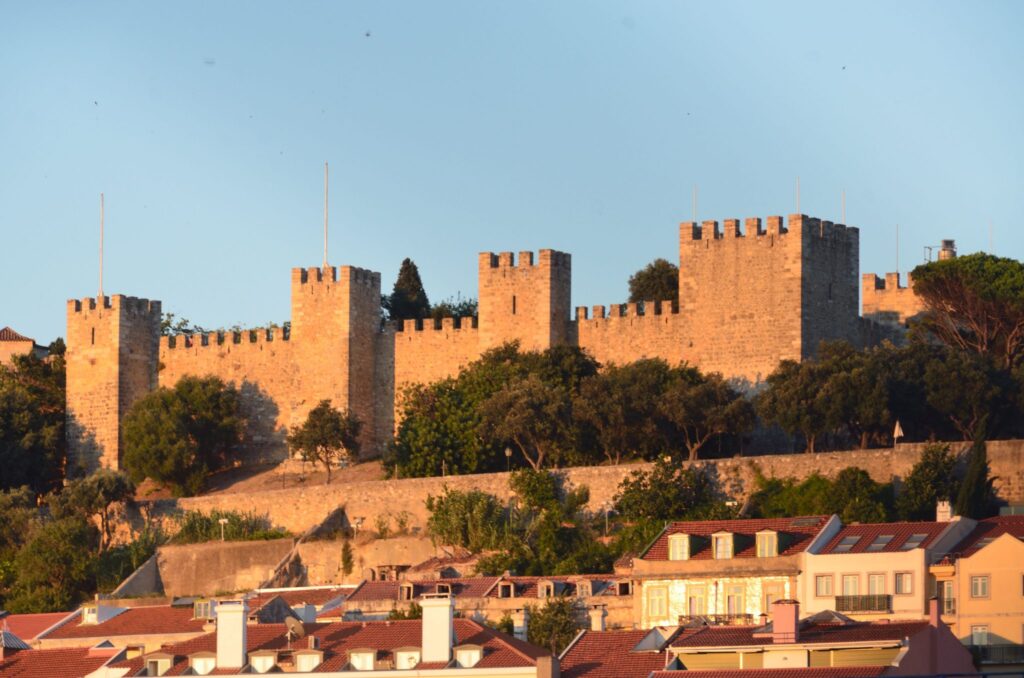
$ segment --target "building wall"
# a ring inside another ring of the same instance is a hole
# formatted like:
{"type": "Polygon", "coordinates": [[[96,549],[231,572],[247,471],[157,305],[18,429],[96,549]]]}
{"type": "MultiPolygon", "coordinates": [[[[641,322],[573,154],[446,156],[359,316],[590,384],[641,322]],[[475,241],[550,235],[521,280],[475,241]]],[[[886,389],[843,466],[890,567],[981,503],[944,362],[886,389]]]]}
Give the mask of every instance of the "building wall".
{"type": "Polygon", "coordinates": [[[920,315],[924,310],[923,301],[914,294],[912,277],[908,273],[906,286],[900,285],[900,273],[886,273],[884,279],[872,273],[864,273],[861,278],[862,313],[864,317],[883,324],[894,325],[906,325],[907,321],[920,315]]]}
{"type": "Polygon", "coordinates": [[[9,365],[13,356],[26,355],[32,353],[35,349],[35,343],[31,340],[26,341],[0,341],[0,366],[9,365]]]}
{"type": "Polygon", "coordinates": [[[662,358],[672,365],[694,360],[695,356],[690,346],[687,330],[688,326],[677,310],[673,310],[674,301],[670,301],[616,304],[608,306],[594,306],[592,317],[585,306],[577,308],[575,321],[570,331],[575,338],[575,343],[587,351],[601,364],[623,364],[646,358],[662,358]]]}
{"type": "MultiPolygon", "coordinates": [[[[765,603],[765,594],[772,594],[773,600],[788,599],[794,595],[796,587],[796,574],[772,573],[766,568],[765,575],[727,576],[709,573],[660,578],[645,578],[636,583],[636,593],[634,597],[634,612],[642,628],[652,628],[656,626],[673,626],[679,623],[679,617],[692,615],[688,605],[690,596],[703,598],[704,606],[693,614],[699,615],[724,615],[728,614],[727,597],[731,591],[742,589],[742,614],[751,615],[751,619],[745,623],[761,623],[760,614],[771,614],[765,603]],[[663,591],[667,598],[666,614],[658,614],[651,609],[652,591],[663,591]]],[[[713,561],[711,565],[720,565],[720,561],[713,561]]]]}
{"type": "Polygon", "coordinates": [[[1024,644],[1024,543],[1011,535],[1003,535],[971,556],[957,560],[954,584],[954,593],[956,600],[956,610],[952,630],[964,644],[972,644],[971,635],[972,627],[982,625],[989,626],[989,644],[1024,644]],[[989,576],[989,595],[985,597],[972,597],[971,592],[971,579],[975,576],[989,576]]]}
{"type": "Polygon", "coordinates": [[[868,580],[869,575],[883,575],[885,581],[883,595],[891,595],[892,611],[862,612],[843,612],[848,616],[859,619],[868,620],[883,618],[919,619],[925,616],[927,611],[927,600],[932,594],[924,548],[903,552],[828,554],[805,554],[805,567],[800,576],[798,592],[802,613],[811,614],[825,610],[836,610],[836,597],[843,595],[842,576],[857,576],[859,583],[859,595],[869,595],[868,580]],[[821,597],[816,595],[815,580],[818,575],[832,576],[833,590],[832,595],[821,597]],[[911,593],[895,595],[895,573],[910,573],[912,580],[911,593]]]}

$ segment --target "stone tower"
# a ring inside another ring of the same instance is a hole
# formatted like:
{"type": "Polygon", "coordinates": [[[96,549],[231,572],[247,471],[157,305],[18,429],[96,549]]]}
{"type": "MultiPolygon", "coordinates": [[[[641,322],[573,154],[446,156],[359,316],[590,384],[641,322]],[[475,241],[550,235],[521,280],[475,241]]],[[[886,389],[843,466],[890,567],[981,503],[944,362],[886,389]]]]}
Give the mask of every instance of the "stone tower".
{"type": "Polygon", "coordinates": [[[571,256],[566,253],[545,249],[540,251],[536,263],[532,251],[520,252],[518,263],[511,252],[493,253],[480,253],[478,261],[480,350],[487,350],[508,341],[519,340],[523,350],[543,350],[553,345],[563,344],[569,341],[571,276],[571,256]]]}
{"type": "Polygon", "coordinates": [[[120,423],[131,405],[155,387],[157,380],[161,308],[160,302],[120,295],[70,300],[67,304],[67,346],[66,353],[67,429],[69,468],[91,470],[99,467],[120,468],[122,449],[120,423]]]}

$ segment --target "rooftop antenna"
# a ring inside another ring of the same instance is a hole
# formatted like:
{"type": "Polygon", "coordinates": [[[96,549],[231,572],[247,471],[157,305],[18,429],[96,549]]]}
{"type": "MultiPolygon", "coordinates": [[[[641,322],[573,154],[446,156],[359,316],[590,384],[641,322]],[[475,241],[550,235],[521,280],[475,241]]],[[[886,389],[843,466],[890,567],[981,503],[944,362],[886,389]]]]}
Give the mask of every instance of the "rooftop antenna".
{"type": "Polygon", "coordinates": [[[323,237],[323,268],[325,271],[328,267],[328,183],[329,175],[328,164],[325,160],[324,167],[324,214],[323,237]]]}
{"type": "Polygon", "coordinates": [[[103,286],[103,261],[104,239],[104,222],[105,218],[104,201],[104,195],[101,191],[100,198],[100,227],[99,250],[99,297],[101,304],[104,297],[103,286]]]}
{"type": "Polygon", "coordinates": [[[796,178],[796,213],[800,215],[800,179],[798,175],[796,178]]]}
{"type": "Polygon", "coordinates": [[[288,649],[291,649],[290,645],[293,638],[301,638],[305,636],[305,629],[303,624],[299,620],[289,615],[285,620],[288,649]]]}

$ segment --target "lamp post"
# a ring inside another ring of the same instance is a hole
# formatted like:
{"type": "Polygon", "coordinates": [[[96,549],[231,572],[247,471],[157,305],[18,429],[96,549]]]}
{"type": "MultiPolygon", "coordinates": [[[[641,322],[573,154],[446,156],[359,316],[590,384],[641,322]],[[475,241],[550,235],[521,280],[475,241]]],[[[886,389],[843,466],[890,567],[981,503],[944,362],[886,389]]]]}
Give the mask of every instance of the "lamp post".
{"type": "Polygon", "coordinates": [[[219,518],[218,522],[220,526],[221,536],[221,541],[224,542],[225,540],[225,525],[229,522],[227,518],[219,518]]]}
{"type": "Polygon", "coordinates": [[[510,472],[510,462],[512,454],[512,451],[510,447],[505,447],[504,453],[506,458],[507,466],[507,472],[510,472]]]}

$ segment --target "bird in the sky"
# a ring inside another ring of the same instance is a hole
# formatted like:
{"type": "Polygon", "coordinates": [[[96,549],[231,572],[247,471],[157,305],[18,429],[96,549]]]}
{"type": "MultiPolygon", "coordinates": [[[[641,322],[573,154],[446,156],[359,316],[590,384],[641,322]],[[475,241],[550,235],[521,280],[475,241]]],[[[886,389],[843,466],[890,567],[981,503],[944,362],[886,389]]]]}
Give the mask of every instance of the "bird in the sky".
{"type": "Polygon", "coordinates": [[[370,36],[371,38],[371,33],[372,32],[368,31],[365,33],[365,37],[369,38],[370,36]]]}

